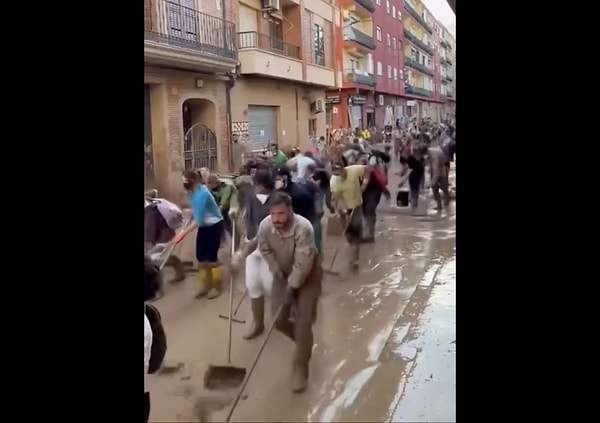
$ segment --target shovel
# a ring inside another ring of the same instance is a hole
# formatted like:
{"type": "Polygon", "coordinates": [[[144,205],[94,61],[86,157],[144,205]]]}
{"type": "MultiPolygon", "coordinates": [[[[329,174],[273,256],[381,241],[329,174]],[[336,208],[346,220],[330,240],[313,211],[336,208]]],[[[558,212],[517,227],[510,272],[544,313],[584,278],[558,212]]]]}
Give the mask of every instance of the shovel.
{"type": "Polygon", "coordinates": [[[266,346],[273,331],[285,304],[286,303],[282,303],[279,307],[275,314],[272,318],[272,321],[267,331],[265,338],[256,355],[247,374],[245,370],[244,371],[245,377],[241,380],[241,385],[231,406],[225,421],[226,423],[230,422],[233,415],[248,383],[259,360],[266,346]]]}
{"type": "MultiPolygon", "coordinates": [[[[209,390],[234,388],[242,384],[246,376],[246,368],[232,366],[231,361],[232,329],[233,315],[233,302],[234,278],[232,273],[230,279],[229,295],[228,330],[227,359],[227,365],[223,366],[216,366],[210,365],[204,377],[204,387],[209,390]]],[[[235,235],[235,222],[232,222],[232,243],[231,252],[233,257],[234,251],[234,244],[233,240],[235,235]]]]}

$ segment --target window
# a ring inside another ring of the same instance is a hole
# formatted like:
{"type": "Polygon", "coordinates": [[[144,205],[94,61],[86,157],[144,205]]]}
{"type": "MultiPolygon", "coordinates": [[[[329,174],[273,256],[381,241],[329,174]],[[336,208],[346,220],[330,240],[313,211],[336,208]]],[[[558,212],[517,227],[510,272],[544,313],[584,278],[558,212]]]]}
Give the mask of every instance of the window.
{"type": "Polygon", "coordinates": [[[349,60],[351,69],[359,69],[359,61],[357,59],[351,58],[349,60]]]}
{"type": "Polygon", "coordinates": [[[378,41],[382,41],[382,32],[381,27],[377,26],[376,29],[376,37],[378,41]]]}
{"type": "Polygon", "coordinates": [[[393,37],[392,42],[392,46],[395,51],[397,48],[397,41],[396,37],[393,37]]]}
{"type": "Polygon", "coordinates": [[[396,16],[397,12],[396,11],[396,6],[392,6],[392,15],[393,17],[396,16]]]}
{"type": "Polygon", "coordinates": [[[391,79],[392,77],[392,67],[393,66],[389,65],[387,67],[387,75],[388,79],[391,79]]]}
{"type": "Polygon", "coordinates": [[[376,0],[376,4],[379,6],[381,6],[381,0],[376,0]]]}
{"type": "Polygon", "coordinates": [[[399,69],[395,68],[393,70],[393,79],[396,80],[398,79],[398,70],[399,69]]]}
{"type": "Polygon", "coordinates": [[[430,70],[432,67],[432,62],[430,58],[427,58],[427,65],[426,65],[430,70]]]}
{"type": "Polygon", "coordinates": [[[370,52],[367,59],[368,73],[373,74],[374,72],[373,56],[370,52]]]}
{"type": "Polygon", "coordinates": [[[397,13],[397,19],[400,20],[402,19],[402,14],[400,10],[398,10],[397,13]]]}
{"type": "Polygon", "coordinates": [[[317,132],[317,119],[309,119],[308,124],[308,130],[309,136],[316,136],[317,132]]]}
{"type": "Polygon", "coordinates": [[[184,1],[180,3],[166,2],[170,30],[170,34],[183,39],[192,40],[196,40],[197,28],[197,22],[194,16],[195,11],[192,10],[195,6],[188,1],[184,1]]]}
{"type": "Polygon", "coordinates": [[[377,62],[377,74],[378,76],[382,76],[383,75],[382,64],[381,62],[377,62]]]}
{"type": "Polygon", "coordinates": [[[387,33],[387,44],[389,48],[391,45],[391,37],[390,33],[387,33]]]}
{"type": "Polygon", "coordinates": [[[387,14],[390,14],[390,1],[388,0],[386,0],[386,10],[387,14]]]}
{"type": "Polygon", "coordinates": [[[314,63],[321,66],[325,66],[325,48],[324,31],[323,27],[317,24],[314,24],[314,63]]]}

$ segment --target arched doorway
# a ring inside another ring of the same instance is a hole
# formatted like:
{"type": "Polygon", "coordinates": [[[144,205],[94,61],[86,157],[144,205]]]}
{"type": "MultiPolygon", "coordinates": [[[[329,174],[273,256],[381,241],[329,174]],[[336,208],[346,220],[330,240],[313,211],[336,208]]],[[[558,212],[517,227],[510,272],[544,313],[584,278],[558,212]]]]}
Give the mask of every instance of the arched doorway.
{"type": "Polygon", "coordinates": [[[203,99],[189,99],[184,102],[182,106],[182,113],[184,133],[183,152],[185,170],[206,167],[212,171],[216,171],[218,166],[217,145],[217,138],[213,129],[216,121],[216,108],[213,102],[203,99]]]}

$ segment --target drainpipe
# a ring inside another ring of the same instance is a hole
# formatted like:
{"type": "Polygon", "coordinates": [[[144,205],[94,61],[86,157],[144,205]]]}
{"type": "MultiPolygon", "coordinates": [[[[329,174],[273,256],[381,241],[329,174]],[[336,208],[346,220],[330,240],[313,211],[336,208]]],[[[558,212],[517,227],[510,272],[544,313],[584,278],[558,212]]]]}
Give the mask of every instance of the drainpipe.
{"type": "MultiPolygon", "coordinates": [[[[234,172],[233,165],[232,131],[231,116],[232,115],[231,108],[231,90],[234,86],[237,75],[236,68],[231,72],[227,72],[226,75],[229,79],[226,83],[226,121],[227,127],[228,149],[228,164],[230,172],[234,172]]],[[[226,25],[227,19],[225,1],[221,1],[222,17],[225,26],[226,25]]],[[[224,47],[227,48],[227,36],[223,37],[225,45],[224,47]]],[[[235,27],[233,33],[231,34],[235,41],[236,34],[235,27]]],[[[222,32],[226,35],[226,30],[222,32]]],[[[236,41],[233,45],[237,45],[236,41]]]]}
{"type": "Polygon", "coordinates": [[[296,118],[296,135],[297,143],[296,147],[300,147],[300,138],[299,119],[299,111],[298,100],[299,98],[298,93],[298,89],[299,88],[295,87],[295,98],[296,118]]]}
{"type": "Polygon", "coordinates": [[[229,79],[226,83],[226,121],[227,127],[228,149],[228,164],[230,172],[234,172],[233,165],[234,165],[233,160],[232,136],[231,111],[231,89],[235,86],[236,74],[232,72],[228,72],[227,75],[229,79]]]}

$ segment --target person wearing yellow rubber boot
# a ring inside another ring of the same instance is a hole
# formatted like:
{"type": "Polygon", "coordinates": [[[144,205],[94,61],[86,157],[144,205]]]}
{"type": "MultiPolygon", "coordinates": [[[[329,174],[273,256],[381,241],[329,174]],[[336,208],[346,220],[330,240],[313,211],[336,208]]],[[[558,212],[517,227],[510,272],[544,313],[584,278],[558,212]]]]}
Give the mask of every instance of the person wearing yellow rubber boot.
{"type": "Polygon", "coordinates": [[[184,171],[183,177],[185,188],[191,191],[191,203],[193,215],[193,222],[177,238],[182,239],[197,228],[196,245],[196,258],[198,262],[198,274],[201,287],[195,298],[200,298],[208,294],[207,298],[212,299],[220,295],[222,287],[221,265],[218,260],[218,253],[224,229],[223,217],[213,196],[205,185],[201,173],[192,170],[184,171]]]}

